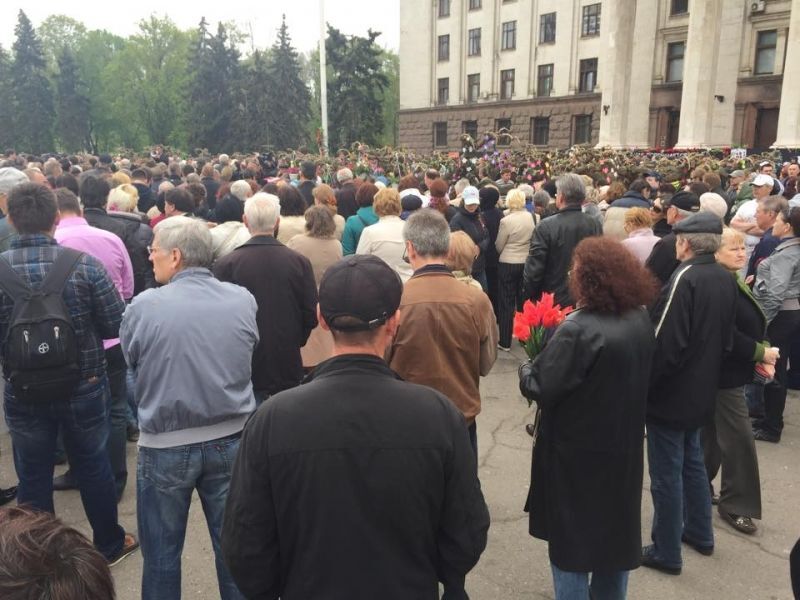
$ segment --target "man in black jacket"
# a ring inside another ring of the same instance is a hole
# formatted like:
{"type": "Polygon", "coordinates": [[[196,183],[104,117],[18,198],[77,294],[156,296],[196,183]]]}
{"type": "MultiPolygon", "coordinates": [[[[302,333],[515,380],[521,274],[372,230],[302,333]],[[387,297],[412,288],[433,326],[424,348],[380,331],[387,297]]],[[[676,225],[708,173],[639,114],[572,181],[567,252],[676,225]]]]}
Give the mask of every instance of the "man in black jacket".
{"type": "MultiPolygon", "coordinates": [[[[662,285],[666,284],[681,261],[676,257],[676,236],[674,232],[670,232],[662,237],[654,246],[647,260],[645,265],[657,278],[662,285]]],[[[682,191],[673,195],[670,199],[662,208],[666,213],[666,221],[671,227],[700,210],[699,197],[690,192],[682,191]]]]}
{"type": "Polygon", "coordinates": [[[302,161],[300,169],[300,182],[298,186],[298,190],[306,203],[306,207],[314,206],[313,190],[316,185],[316,164],[311,161],[302,161]]]}
{"type": "Polygon", "coordinates": [[[275,195],[259,193],[247,199],[244,210],[244,222],[252,236],[250,240],[216,262],[213,271],[218,279],[244,286],[254,295],[258,306],[257,321],[260,340],[253,354],[252,377],[254,392],[259,403],[271,395],[298,385],[303,377],[303,370],[300,350],[316,325],[317,286],[309,259],[285,246],[273,236],[279,224],[279,200],[275,195]]]}
{"type": "Polygon", "coordinates": [[[701,212],[676,224],[673,230],[677,235],[676,250],[680,265],[664,288],[652,314],[656,329],[656,351],[654,356],[647,410],[647,443],[652,495],[655,513],[652,531],[653,544],[643,549],[643,565],[676,575],[682,571],[681,540],[705,556],[713,553],[714,543],[711,515],[711,500],[699,430],[713,419],[714,405],[723,355],[732,349],[737,286],[732,276],[716,262],[714,254],[720,245],[722,220],[710,212],[701,212]]]}
{"type": "Polygon", "coordinates": [[[476,473],[476,467],[463,416],[445,396],[431,388],[402,381],[382,359],[398,327],[402,282],[390,267],[374,256],[352,255],[330,267],[321,281],[319,315],[322,326],[334,335],[334,357],[320,364],[303,385],[276,395],[258,409],[245,428],[234,469],[226,507],[222,539],[224,558],[240,591],[249,598],[293,600],[309,598],[405,600],[409,598],[438,598],[438,581],[444,585],[444,599],[466,599],[465,576],[477,562],[486,544],[489,516],[476,473]]]}
{"type": "Polygon", "coordinates": [[[567,174],[557,180],[556,206],[559,212],[543,220],[535,230],[531,240],[529,254],[524,267],[524,286],[528,296],[532,299],[539,299],[544,292],[553,292],[557,303],[564,307],[574,304],[568,289],[568,274],[574,249],[582,239],[595,235],[603,235],[602,225],[594,218],[582,212],[582,204],[585,198],[585,186],[581,177],[575,174],[567,174]]]}
{"type": "Polygon", "coordinates": [[[353,176],[352,171],[348,168],[343,168],[337,171],[336,178],[340,187],[335,192],[337,203],[337,213],[345,219],[356,214],[358,207],[356,200],[356,193],[357,189],[353,181],[353,176]]]}

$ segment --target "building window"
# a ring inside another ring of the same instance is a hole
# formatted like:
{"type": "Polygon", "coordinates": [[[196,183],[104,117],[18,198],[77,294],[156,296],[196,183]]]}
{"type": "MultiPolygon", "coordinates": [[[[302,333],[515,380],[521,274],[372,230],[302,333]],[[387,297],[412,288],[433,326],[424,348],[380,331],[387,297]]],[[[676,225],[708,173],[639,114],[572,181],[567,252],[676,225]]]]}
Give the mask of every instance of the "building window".
{"type": "Polygon", "coordinates": [[[481,53],[481,28],[475,28],[468,31],[468,56],[479,56],[481,53]]]}
{"type": "Polygon", "coordinates": [[[468,83],[467,96],[469,102],[475,102],[479,99],[480,95],[480,74],[469,74],[468,77],[468,83]]]}
{"type": "Polygon", "coordinates": [[[443,18],[441,17],[446,17],[450,16],[450,0],[439,0],[438,13],[438,17],[443,18]]]}
{"type": "Polygon", "coordinates": [[[540,18],[539,44],[549,43],[555,43],[556,27],[556,12],[541,14],[540,18]]]}
{"type": "Polygon", "coordinates": [[[535,117],[531,119],[531,136],[530,140],[532,144],[546,146],[549,142],[549,117],[535,117]]]}
{"type": "Polygon", "coordinates": [[[506,146],[511,144],[511,135],[509,135],[511,128],[511,119],[508,118],[495,119],[495,131],[498,132],[497,141],[497,146],[506,146]]]}
{"type": "Polygon", "coordinates": [[[447,147],[447,122],[434,122],[434,147],[447,147]]]}
{"type": "Polygon", "coordinates": [[[500,71],[501,79],[501,86],[500,93],[501,99],[511,99],[514,94],[514,85],[515,73],[514,68],[500,71]]]}
{"type": "Polygon", "coordinates": [[[580,61],[579,92],[586,93],[592,92],[596,86],[597,72],[597,64],[598,62],[596,58],[584,59],[580,61]]]}
{"type": "Polygon", "coordinates": [[[677,15],[684,14],[688,13],[688,0],[671,0],[671,15],[677,15]]]}
{"type": "Polygon", "coordinates": [[[552,94],[553,86],[553,79],[554,65],[552,64],[538,65],[537,82],[537,96],[542,97],[550,96],[552,94]]]}
{"type": "Polygon", "coordinates": [[[754,74],[770,74],[774,72],[775,58],[777,42],[777,30],[771,30],[767,31],[758,31],[754,74]]]}
{"type": "Polygon", "coordinates": [[[573,144],[585,144],[591,142],[592,116],[591,114],[587,115],[576,115],[574,118],[574,136],[573,144]]]}
{"type": "Polygon", "coordinates": [[[439,78],[437,88],[437,104],[444,105],[448,103],[449,99],[449,78],[439,78]]]}
{"type": "Polygon", "coordinates": [[[666,82],[678,82],[682,81],[685,50],[685,41],[667,44],[667,59],[666,82]]]}
{"type": "Polygon", "coordinates": [[[469,0],[469,10],[477,10],[481,8],[481,0],[469,0]]]}
{"type": "Polygon", "coordinates": [[[516,48],[516,21],[510,21],[502,24],[501,50],[512,50],[516,48]]]}
{"type": "Polygon", "coordinates": [[[439,35],[438,38],[438,61],[449,61],[449,35],[439,35]]]}
{"type": "Polygon", "coordinates": [[[583,7],[582,16],[582,26],[581,35],[585,37],[599,35],[600,29],[601,3],[599,3],[588,5],[583,7]]]}
{"type": "Polygon", "coordinates": [[[462,121],[462,132],[468,135],[474,140],[478,137],[478,124],[476,120],[462,121]]]}

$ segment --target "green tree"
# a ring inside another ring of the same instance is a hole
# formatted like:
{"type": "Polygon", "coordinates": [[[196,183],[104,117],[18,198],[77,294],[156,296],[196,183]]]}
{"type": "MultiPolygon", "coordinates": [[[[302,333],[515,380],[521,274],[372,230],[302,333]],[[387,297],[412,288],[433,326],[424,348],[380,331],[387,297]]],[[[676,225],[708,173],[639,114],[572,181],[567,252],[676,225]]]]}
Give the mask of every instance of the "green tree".
{"type": "Polygon", "coordinates": [[[192,147],[206,148],[214,152],[232,150],[234,139],[233,125],[234,103],[237,97],[241,76],[239,61],[239,54],[223,23],[219,23],[216,35],[212,36],[208,33],[206,21],[204,17],[199,24],[194,54],[194,73],[190,86],[191,124],[189,142],[192,147]]]}
{"type": "Polygon", "coordinates": [[[87,33],[85,26],[79,21],[65,15],[58,14],[48,16],[39,26],[36,31],[41,43],[44,58],[51,73],[56,73],[59,58],[64,47],[74,54],[87,33]]]}
{"type": "Polygon", "coordinates": [[[56,132],[60,141],[61,148],[69,152],[73,152],[91,148],[91,137],[89,107],[89,100],[85,92],[85,86],[81,79],[76,61],[72,51],[64,46],[58,58],[58,72],[56,80],[57,100],[57,111],[56,132]]]}
{"type": "Polygon", "coordinates": [[[236,105],[236,138],[241,150],[262,150],[271,145],[271,132],[272,108],[270,104],[271,84],[269,68],[269,51],[255,50],[251,56],[242,63],[242,83],[236,105]]]}
{"type": "Polygon", "coordinates": [[[6,148],[14,146],[16,141],[14,128],[15,114],[13,103],[11,67],[12,63],[9,53],[0,45],[0,123],[4,124],[0,129],[0,151],[4,151],[6,148]]]}
{"type": "Polygon", "coordinates": [[[39,153],[53,150],[53,95],[46,71],[46,64],[43,56],[41,44],[28,17],[20,9],[15,30],[16,37],[13,47],[14,58],[11,73],[15,117],[16,138],[21,150],[39,153]]]}
{"type": "Polygon", "coordinates": [[[381,50],[374,41],[381,33],[368,30],[367,37],[343,35],[338,29],[328,25],[328,36],[326,40],[327,79],[330,149],[347,146],[358,140],[372,145],[379,144],[384,127],[382,102],[385,90],[390,83],[382,67],[381,50]]]}
{"type": "Polygon", "coordinates": [[[268,59],[268,105],[270,106],[268,126],[270,145],[278,149],[295,148],[308,142],[311,97],[308,87],[302,76],[302,64],[297,52],[292,46],[284,14],[282,23],[268,59]]]}
{"type": "Polygon", "coordinates": [[[388,83],[386,87],[383,91],[382,100],[382,114],[384,126],[381,141],[382,145],[397,146],[399,135],[399,123],[398,119],[399,103],[399,58],[398,54],[386,49],[382,54],[382,70],[387,79],[388,83]]]}

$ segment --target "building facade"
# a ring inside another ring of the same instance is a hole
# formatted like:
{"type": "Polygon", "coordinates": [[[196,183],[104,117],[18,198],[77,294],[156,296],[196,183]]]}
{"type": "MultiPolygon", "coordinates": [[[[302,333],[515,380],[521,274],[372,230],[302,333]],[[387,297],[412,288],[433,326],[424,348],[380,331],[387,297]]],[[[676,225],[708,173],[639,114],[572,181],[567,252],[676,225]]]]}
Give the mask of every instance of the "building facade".
{"type": "Polygon", "coordinates": [[[800,0],[405,0],[401,1],[399,144],[419,152],[458,149],[462,132],[476,136],[487,131],[505,132],[525,143],[556,148],[585,144],[619,147],[715,147],[724,146],[800,148],[800,77],[783,77],[783,73],[800,73],[800,0]]]}

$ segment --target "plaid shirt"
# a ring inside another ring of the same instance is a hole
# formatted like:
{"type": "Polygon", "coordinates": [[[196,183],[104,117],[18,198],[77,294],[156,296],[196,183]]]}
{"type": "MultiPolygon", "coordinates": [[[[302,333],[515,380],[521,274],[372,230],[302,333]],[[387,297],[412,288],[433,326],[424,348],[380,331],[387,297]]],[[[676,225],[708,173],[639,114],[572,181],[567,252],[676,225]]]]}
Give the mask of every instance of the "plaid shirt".
{"type": "MultiPolygon", "coordinates": [[[[79,349],[79,362],[83,379],[102,375],[105,370],[105,360],[102,340],[117,337],[125,305],[115,286],[101,263],[91,256],[84,254],[75,267],[64,288],[63,297],[73,322],[79,349]]],[[[17,236],[11,243],[11,249],[0,254],[33,289],[39,287],[57,256],[62,250],[54,239],[42,234],[17,236]]],[[[15,300],[0,288],[0,340],[5,340],[15,300]]],[[[0,348],[0,357],[5,349],[0,348]]]]}

